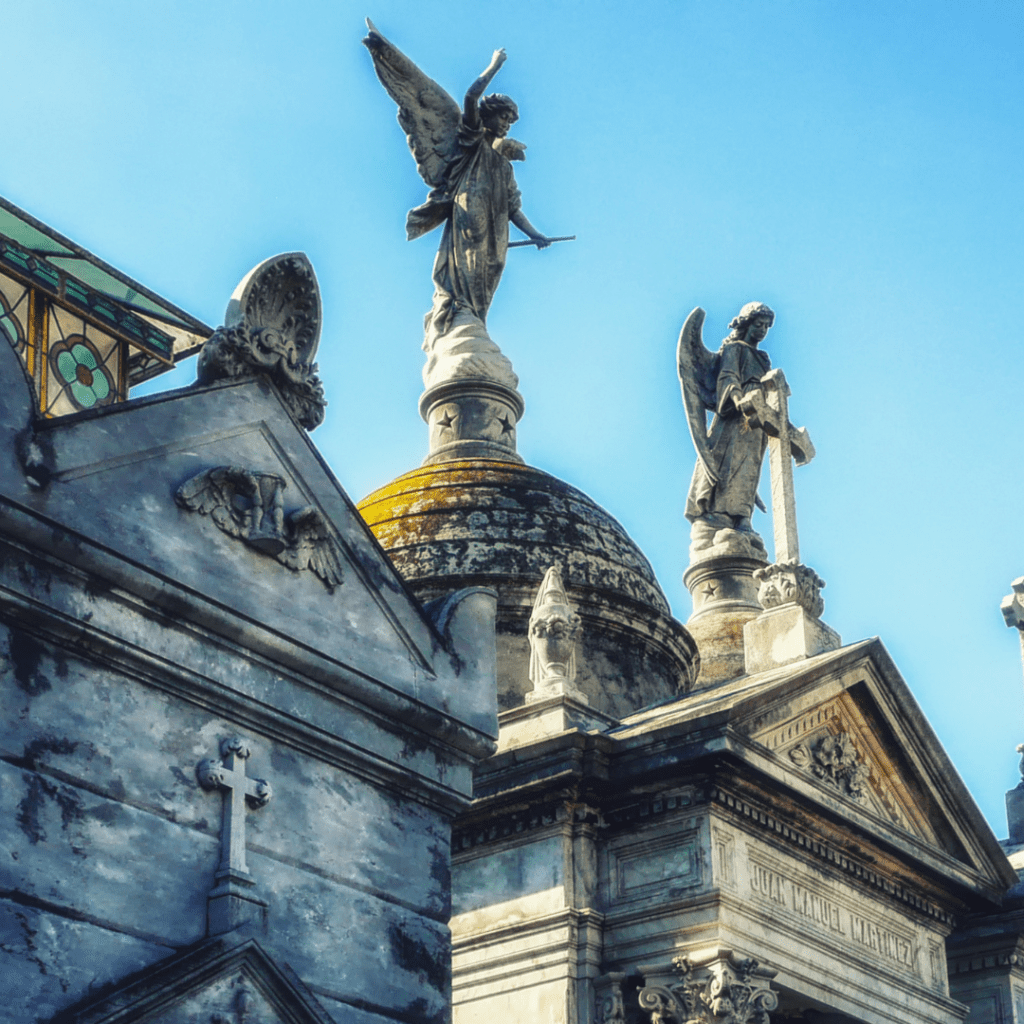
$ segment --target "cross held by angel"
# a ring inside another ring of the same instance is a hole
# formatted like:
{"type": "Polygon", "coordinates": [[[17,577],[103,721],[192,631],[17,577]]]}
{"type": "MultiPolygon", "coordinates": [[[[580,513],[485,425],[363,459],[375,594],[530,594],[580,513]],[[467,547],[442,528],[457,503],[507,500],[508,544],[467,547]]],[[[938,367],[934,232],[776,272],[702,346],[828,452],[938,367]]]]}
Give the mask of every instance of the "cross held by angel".
{"type": "Polygon", "coordinates": [[[525,159],[525,145],[507,137],[510,126],[518,119],[518,107],[507,95],[482,95],[507,58],[504,50],[495,51],[486,69],[467,90],[461,111],[450,95],[383,37],[367,18],[369,33],[363,41],[369,51],[378,77],[398,107],[398,120],[405,133],[419,172],[430,189],[427,200],[407,214],[407,237],[412,240],[443,224],[443,232],[433,270],[434,296],[432,308],[425,318],[424,348],[428,356],[423,378],[427,387],[453,377],[484,376],[514,388],[518,382],[510,363],[486,333],[486,316],[506,262],[509,221],[521,230],[537,248],[545,248],[555,240],[539,232],[524,215],[511,161],[525,159]]]}

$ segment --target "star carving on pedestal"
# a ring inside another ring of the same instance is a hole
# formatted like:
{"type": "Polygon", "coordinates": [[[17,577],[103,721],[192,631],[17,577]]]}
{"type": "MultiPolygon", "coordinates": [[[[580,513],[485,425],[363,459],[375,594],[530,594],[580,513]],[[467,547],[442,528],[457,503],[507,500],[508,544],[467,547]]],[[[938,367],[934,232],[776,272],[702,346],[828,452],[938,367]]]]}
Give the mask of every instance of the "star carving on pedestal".
{"type": "Polygon", "coordinates": [[[514,421],[511,421],[507,413],[498,419],[498,421],[502,428],[502,435],[508,435],[513,433],[515,425],[514,421]]]}
{"type": "Polygon", "coordinates": [[[717,585],[710,582],[708,582],[702,590],[701,592],[705,597],[710,598],[714,597],[717,591],[717,585]]]}
{"type": "Polygon", "coordinates": [[[443,416],[437,421],[439,426],[443,429],[452,429],[452,425],[457,416],[453,416],[450,410],[446,410],[443,416]]]}

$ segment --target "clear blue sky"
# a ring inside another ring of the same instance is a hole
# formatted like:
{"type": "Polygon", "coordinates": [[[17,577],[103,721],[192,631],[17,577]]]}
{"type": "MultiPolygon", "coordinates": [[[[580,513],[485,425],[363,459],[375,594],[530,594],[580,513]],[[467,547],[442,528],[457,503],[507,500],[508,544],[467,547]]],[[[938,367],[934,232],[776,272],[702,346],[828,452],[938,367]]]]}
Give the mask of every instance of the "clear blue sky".
{"type": "MultiPolygon", "coordinates": [[[[665,0],[661,2],[410,2],[163,0],[8,0],[4,7],[3,154],[0,193],[214,326],[234,286],[251,266],[275,252],[304,249],[317,267],[326,313],[319,359],[330,411],[314,437],[354,500],[421,462],[427,434],[419,415],[421,318],[429,306],[436,236],[405,242],[404,214],[425,195],[388,100],[360,43],[365,15],[458,99],[500,45],[510,56],[493,87],[517,99],[522,117],[512,133],[530,147],[517,172],[527,214],[547,234],[578,234],[578,242],[512,253],[488,325],[519,373],[528,408],[518,433],[524,458],[584,489],[621,520],[651,559],[679,619],[687,619],[685,490],[694,464],[673,367],[676,334],[689,309],[705,306],[710,347],[743,302],[759,298],[778,312],[767,347],[792,384],[791,417],[811,430],[819,458],[796,474],[802,557],[827,580],[825,619],[849,641],[880,634],[999,836],[1005,834],[1003,792],[1017,781],[1015,745],[1024,739],[1022,676],[1016,637],[1001,623],[998,602],[1024,568],[1020,434],[1022,242],[1024,4],[1014,1],[665,0]]],[[[159,381],[160,388],[191,382],[191,367],[159,381]]]]}

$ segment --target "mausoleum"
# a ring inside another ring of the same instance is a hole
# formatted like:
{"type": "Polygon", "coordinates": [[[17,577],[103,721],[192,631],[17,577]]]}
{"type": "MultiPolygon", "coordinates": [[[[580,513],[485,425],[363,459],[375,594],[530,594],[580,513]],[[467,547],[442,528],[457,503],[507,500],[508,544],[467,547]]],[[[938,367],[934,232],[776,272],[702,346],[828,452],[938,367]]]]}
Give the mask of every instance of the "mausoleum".
{"type": "MultiPolygon", "coordinates": [[[[498,50],[459,105],[371,26],[365,41],[430,192],[408,216],[410,236],[441,227],[419,411],[428,428],[425,459],[355,504],[313,442],[331,386],[316,366],[323,310],[314,268],[301,251],[266,257],[238,284],[215,330],[5,200],[0,207],[0,514],[0,680],[6,712],[0,737],[0,1021],[60,1024],[908,1024],[1024,1022],[1024,895],[1015,869],[1024,849],[1024,787],[1009,794],[1010,839],[996,840],[880,638],[842,638],[828,624],[821,579],[800,551],[794,472],[816,454],[786,379],[764,349],[776,312],[744,295],[717,352],[704,347],[702,308],[687,317],[674,355],[696,460],[686,508],[692,614],[676,618],[649,561],[618,521],[583,492],[526,461],[516,436],[529,388],[488,333],[486,315],[505,264],[510,223],[538,248],[556,242],[526,220],[512,169],[523,147],[506,136],[518,110],[508,96],[483,94],[506,60],[498,50]],[[131,388],[198,354],[194,384],[133,399],[131,388]],[[750,523],[766,455],[771,488],[772,550],[750,523]]],[[[1024,582],[1018,580],[1003,612],[1024,638],[1024,582]]]]}

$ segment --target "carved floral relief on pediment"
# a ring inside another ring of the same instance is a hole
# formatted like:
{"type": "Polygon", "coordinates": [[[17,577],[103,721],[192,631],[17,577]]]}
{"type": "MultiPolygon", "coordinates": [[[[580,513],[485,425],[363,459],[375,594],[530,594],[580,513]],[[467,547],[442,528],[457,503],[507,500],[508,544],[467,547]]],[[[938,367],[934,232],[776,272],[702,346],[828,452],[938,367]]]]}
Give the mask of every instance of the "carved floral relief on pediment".
{"type": "Polygon", "coordinates": [[[781,724],[756,732],[751,738],[772,750],[786,767],[814,780],[832,794],[841,796],[864,810],[929,843],[936,844],[937,838],[929,822],[927,812],[904,779],[904,759],[888,740],[879,737],[848,690],[834,698],[791,717],[781,724]]]}

